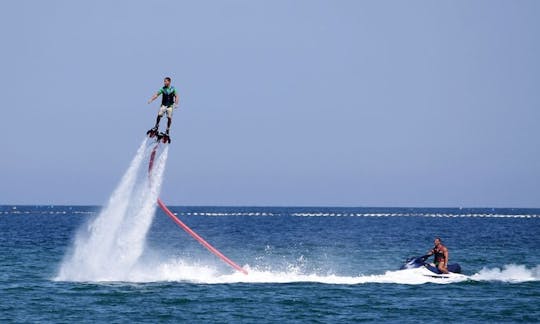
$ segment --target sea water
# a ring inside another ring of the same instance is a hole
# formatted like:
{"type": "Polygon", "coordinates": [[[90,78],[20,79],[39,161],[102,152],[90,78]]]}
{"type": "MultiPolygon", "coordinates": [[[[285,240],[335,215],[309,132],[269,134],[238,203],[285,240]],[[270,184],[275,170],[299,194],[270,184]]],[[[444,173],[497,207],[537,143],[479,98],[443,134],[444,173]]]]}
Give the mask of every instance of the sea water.
{"type": "Polygon", "coordinates": [[[141,144],[130,165],[105,206],[0,206],[0,322],[341,322],[374,321],[412,322],[423,321],[490,322],[538,321],[540,314],[540,241],[536,238],[540,232],[540,209],[466,209],[263,207],[173,207],[171,211],[227,256],[247,270],[247,276],[233,269],[209,252],[156,208],[167,158],[167,147],[146,139],[141,144]],[[450,261],[461,264],[465,276],[444,279],[425,276],[415,270],[397,270],[407,257],[423,255],[431,247],[434,236],[440,236],[450,251],[450,261]],[[156,152],[151,176],[148,171],[152,152],[156,152]]]}
{"type": "Polygon", "coordinates": [[[80,232],[101,216],[109,207],[85,206],[1,206],[0,211],[0,322],[275,322],[345,322],[368,321],[410,322],[425,321],[480,322],[536,322],[540,317],[540,209],[465,209],[262,207],[172,207],[173,212],[223,253],[250,272],[247,276],[236,271],[211,254],[177,226],[159,210],[140,216],[147,220],[135,226],[128,221],[137,211],[121,214],[113,236],[102,240],[104,248],[97,243],[82,254],[98,263],[96,267],[81,262],[69,267],[76,246],[81,243],[80,232]],[[440,236],[450,251],[450,262],[460,263],[466,276],[463,280],[447,281],[396,270],[407,257],[421,255],[431,248],[434,236],[440,236]],[[144,234],[129,236],[125,232],[146,226],[144,234]],[[128,259],[125,263],[119,261],[124,255],[113,249],[119,243],[128,259]],[[113,244],[106,240],[116,240],[123,235],[124,239],[113,244]],[[136,252],[127,251],[131,245],[136,252]]]}

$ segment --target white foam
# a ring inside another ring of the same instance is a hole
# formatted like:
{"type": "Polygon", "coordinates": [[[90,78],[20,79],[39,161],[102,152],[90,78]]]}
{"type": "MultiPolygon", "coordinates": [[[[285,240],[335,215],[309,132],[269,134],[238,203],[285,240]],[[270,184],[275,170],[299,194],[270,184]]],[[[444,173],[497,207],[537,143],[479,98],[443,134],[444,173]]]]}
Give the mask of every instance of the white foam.
{"type": "Polygon", "coordinates": [[[250,273],[246,275],[231,271],[224,272],[212,266],[189,262],[182,259],[171,259],[163,262],[140,262],[121,278],[117,277],[110,277],[92,281],[117,281],[138,283],[159,282],[186,282],[196,284],[225,284],[248,283],[296,283],[300,282],[317,283],[336,285],[353,285],[374,283],[385,284],[395,284],[416,285],[429,283],[440,284],[449,284],[467,281],[497,281],[515,283],[540,280],[540,266],[529,269],[522,265],[505,265],[502,270],[497,268],[491,269],[483,269],[479,272],[470,276],[452,274],[445,278],[440,278],[429,276],[425,269],[411,269],[391,271],[387,271],[381,274],[345,276],[332,273],[304,273],[300,267],[292,266],[282,271],[253,268],[248,265],[243,266],[250,273]]]}
{"type": "Polygon", "coordinates": [[[297,217],[422,217],[445,218],[514,218],[538,218],[540,215],[534,214],[458,214],[436,213],[333,213],[311,212],[305,212],[301,213],[293,213],[290,215],[297,217]]]}
{"type": "Polygon", "coordinates": [[[70,281],[122,281],[128,278],[144,249],[146,235],[150,227],[155,211],[168,151],[167,146],[156,159],[150,182],[147,173],[147,164],[142,161],[147,161],[154,145],[145,139],[141,145],[124,176],[111,196],[107,205],[98,215],[80,228],[77,234],[71,249],[66,255],[55,280],[70,281]]]}
{"type": "Polygon", "coordinates": [[[282,216],[281,214],[277,214],[269,212],[180,212],[179,215],[184,216],[210,216],[214,217],[231,216],[250,216],[254,217],[265,216],[282,216]]]}
{"type": "Polygon", "coordinates": [[[540,264],[530,269],[523,265],[510,264],[508,265],[504,265],[502,269],[498,268],[484,268],[476,274],[470,276],[470,279],[477,281],[497,281],[515,283],[531,281],[540,281],[540,264]]]}

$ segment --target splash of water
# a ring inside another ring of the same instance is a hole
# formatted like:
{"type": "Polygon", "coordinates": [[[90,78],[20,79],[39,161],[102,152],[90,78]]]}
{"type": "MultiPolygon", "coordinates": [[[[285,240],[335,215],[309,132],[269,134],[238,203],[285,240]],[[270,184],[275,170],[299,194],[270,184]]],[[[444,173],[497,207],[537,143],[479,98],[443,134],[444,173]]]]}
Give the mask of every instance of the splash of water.
{"type": "Polygon", "coordinates": [[[125,281],[136,264],[144,249],[146,235],[154,217],[168,152],[167,146],[156,159],[151,180],[147,174],[147,165],[142,162],[147,161],[154,146],[150,141],[144,140],[141,144],[129,167],[123,176],[119,184],[111,196],[105,208],[94,218],[80,228],[70,250],[66,255],[60,267],[56,280],[69,281],[125,281]]]}
{"type": "Polygon", "coordinates": [[[137,264],[123,281],[140,283],[155,282],[187,282],[197,284],[223,284],[246,283],[288,283],[307,282],[337,285],[352,285],[376,283],[383,284],[395,284],[416,285],[429,283],[442,284],[449,284],[467,281],[499,281],[511,283],[518,283],[528,281],[540,281],[540,266],[529,268],[522,265],[506,265],[501,269],[483,269],[477,273],[470,276],[464,275],[457,275],[446,278],[437,278],[426,276],[422,269],[412,269],[389,271],[379,274],[346,276],[329,273],[307,273],[293,266],[288,269],[279,271],[264,269],[252,268],[247,265],[243,266],[249,271],[249,275],[233,272],[224,273],[212,266],[190,262],[179,258],[174,259],[162,260],[137,264]]]}
{"type": "Polygon", "coordinates": [[[517,283],[531,281],[540,281],[540,265],[537,266],[530,269],[523,265],[510,264],[502,267],[502,269],[498,268],[484,268],[480,271],[470,277],[472,280],[479,281],[499,281],[504,282],[517,283]]]}

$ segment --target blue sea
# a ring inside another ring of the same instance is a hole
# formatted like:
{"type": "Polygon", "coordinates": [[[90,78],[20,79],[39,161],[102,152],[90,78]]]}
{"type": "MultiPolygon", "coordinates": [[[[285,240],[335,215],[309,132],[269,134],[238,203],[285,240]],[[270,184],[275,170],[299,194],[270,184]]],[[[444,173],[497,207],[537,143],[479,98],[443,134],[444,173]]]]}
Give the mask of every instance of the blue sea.
{"type": "Polygon", "coordinates": [[[123,236],[118,231],[102,236],[89,246],[80,229],[96,231],[96,221],[107,207],[87,206],[0,206],[0,322],[246,322],[251,323],[300,322],[343,323],[364,321],[405,322],[432,321],[441,322],[538,322],[540,318],[540,209],[468,209],[265,207],[171,207],[177,216],[224,254],[247,270],[248,275],[237,272],[207,250],[168,218],[162,211],[153,209],[148,228],[137,242],[128,240],[133,233],[114,243],[115,251],[104,253],[106,241],[123,236]],[[423,254],[432,247],[433,236],[440,236],[450,251],[450,262],[460,262],[466,277],[457,281],[417,276],[397,270],[407,257],[423,254]],[[84,250],[84,261],[71,257],[78,244],[97,248],[84,250]],[[141,251],[128,262],[132,249],[141,251]]]}

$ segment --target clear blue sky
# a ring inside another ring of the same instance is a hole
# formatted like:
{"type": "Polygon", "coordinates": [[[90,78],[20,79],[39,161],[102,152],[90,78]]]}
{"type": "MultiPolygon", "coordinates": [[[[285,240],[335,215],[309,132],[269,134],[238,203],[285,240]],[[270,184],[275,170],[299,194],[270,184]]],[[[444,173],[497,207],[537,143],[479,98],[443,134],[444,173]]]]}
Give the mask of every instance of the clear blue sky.
{"type": "Polygon", "coordinates": [[[172,132],[173,140],[161,198],[172,205],[442,206],[540,207],[540,1],[238,1],[3,1],[0,16],[2,47],[0,66],[1,115],[0,204],[104,204],[132,158],[147,129],[153,125],[158,105],[145,103],[162,84],[162,77],[171,76],[181,95],[181,109],[176,111],[172,132]]]}

